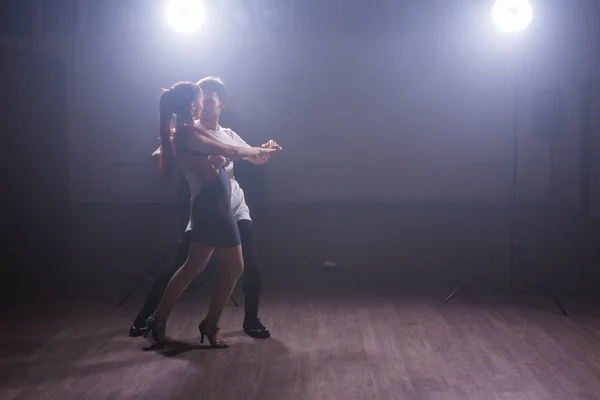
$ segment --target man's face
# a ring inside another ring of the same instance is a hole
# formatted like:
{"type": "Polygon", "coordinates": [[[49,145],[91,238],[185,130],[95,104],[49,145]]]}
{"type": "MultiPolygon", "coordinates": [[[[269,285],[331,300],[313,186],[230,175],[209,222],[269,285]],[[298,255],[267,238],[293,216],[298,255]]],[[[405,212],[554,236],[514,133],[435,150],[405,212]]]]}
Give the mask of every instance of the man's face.
{"type": "Polygon", "coordinates": [[[196,119],[200,118],[203,109],[204,99],[203,93],[201,90],[199,97],[192,104],[192,110],[193,118],[196,119]]]}
{"type": "Polygon", "coordinates": [[[208,121],[215,121],[219,118],[221,110],[225,107],[226,103],[221,101],[218,96],[217,92],[204,92],[203,107],[200,116],[201,122],[208,121]]]}

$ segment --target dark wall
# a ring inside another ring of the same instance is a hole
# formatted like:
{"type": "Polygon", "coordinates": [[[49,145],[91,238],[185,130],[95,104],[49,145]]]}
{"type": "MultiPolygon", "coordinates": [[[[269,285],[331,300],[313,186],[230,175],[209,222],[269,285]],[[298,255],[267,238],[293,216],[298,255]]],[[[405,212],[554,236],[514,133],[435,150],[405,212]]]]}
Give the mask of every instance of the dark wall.
{"type": "Polygon", "coordinates": [[[596,75],[598,61],[592,41],[596,20],[588,2],[545,2],[536,6],[535,20],[528,32],[515,36],[498,35],[490,18],[491,2],[454,2],[430,0],[419,2],[390,2],[393,18],[372,31],[355,30],[365,20],[374,21],[371,11],[384,12],[376,1],[366,15],[345,1],[342,10],[314,1],[298,4],[298,22],[293,35],[261,34],[249,28],[245,35],[204,28],[196,36],[176,35],[167,29],[145,34],[112,28],[125,20],[120,7],[112,9],[106,34],[82,35],[71,42],[48,40],[46,49],[64,57],[69,73],[68,98],[70,110],[69,121],[70,145],[78,151],[71,156],[71,198],[78,202],[130,203],[171,201],[147,156],[156,146],[156,104],[159,89],[182,79],[194,80],[208,74],[220,75],[229,85],[230,106],[245,123],[240,128],[229,122],[248,143],[257,144],[274,137],[286,148],[283,154],[265,168],[265,199],[271,203],[454,202],[506,202],[510,180],[513,68],[519,69],[519,113],[521,177],[521,198],[526,201],[539,201],[549,187],[549,142],[533,135],[533,94],[540,90],[558,90],[564,94],[567,118],[564,140],[557,144],[556,187],[559,196],[573,206],[580,206],[579,183],[581,115],[579,101],[582,80],[596,75]],[[359,14],[356,24],[341,23],[350,14],[359,14]],[[371,175],[370,165],[378,167],[376,180],[371,175]]]}
{"type": "MultiPolygon", "coordinates": [[[[82,36],[73,41],[49,40],[39,47],[63,57],[68,68],[68,89],[71,198],[86,205],[77,205],[72,225],[66,225],[67,152],[64,137],[64,70],[54,61],[26,54],[2,52],[2,190],[3,228],[10,235],[2,267],[16,275],[34,277],[43,282],[57,282],[69,263],[63,260],[65,235],[69,234],[69,259],[79,275],[109,288],[119,281],[125,288],[143,274],[154,260],[172,247],[177,217],[169,194],[148,155],[156,147],[156,90],[179,79],[196,79],[207,74],[221,75],[229,85],[232,109],[224,122],[254,146],[273,136],[285,146],[285,152],[264,169],[239,162],[235,171],[246,192],[261,235],[261,252],[267,266],[274,270],[331,260],[370,272],[379,267],[453,273],[475,254],[484,256],[503,244],[507,215],[495,203],[506,201],[510,171],[511,75],[505,42],[492,34],[488,6],[434,0],[427,2],[392,2],[403,23],[391,22],[393,34],[344,35],[341,29],[325,34],[319,29],[346,26],[306,16],[308,34],[284,40],[278,35],[222,35],[220,31],[203,31],[190,52],[187,39],[164,32],[138,36],[114,29],[117,20],[127,21],[119,7],[112,9],[116,18],[106,18],[107,37],[82,36]],[[409,206],[408,202],[438,203],[434,206],[409,206]],[[452,206],[453,201],[480,206],[452,206]]],[[[531,93],[540,88],[559,86],[571,97],[569,133],[557,147],[556,181],[559,200],[574,206],[579,206],[580,133],[582,120],[579,102],[580,80],[597,76],[597,56],[586,43],[596,20],[583,7],[570,7],[565,15],[554,5],[541,8],[535,24],[520,43],[530,48],[523,61],[521,175],[522,201],[539,201],[549,184],[548,141],[532,136],[531,93]]],[[[524,221],[531,230],[544,232],[543,223],[524,221]]],[[[549,248],[561,249],[576,242],[568,239],[549,248]]],[[[310,1],[315,10],[322,10],[320,2],[310,1]]],[[[528,240],[538,241],[539,235],[531,234],[528,240]]],[[[103,6],[87,1],[89,7],[103,6]]],[[[340,14],[330,6],[333,17],[340,14]]]]}
{"type": "Polygon", "coordinates": [[[68,220],[69,182],[68,147],[66,136],[65,72],[63,66],[57,61],[37,55],[0,48],[0,125],[1,135],[0,158],[2,230],[6,236],[3,241],[2,262],[3,277],[2,284],[14,290],[16,282],[41,282],[52,285],[60,281],[65,269],[65,248],[68,220]]]}
{"type": "MultiPolygon", "coordinates": [[[[294,269],[309,267],[320,268],[327,259],[340,265],[339,274],[349,269],[357,272],[366,279],[394,275],[399,279],[417,282],[424,280],[438,282],[449,290],[464,277],[490,267],[494,272],[491,276],[499,284],[506,283],[507,271],[506,256],[491,260],[490,256],[506,247],[508,230],[507,207],[499,205],[421,204],[366,204],[268,205],[251,209],[258,235],[260,259],[264,267],[266,285],[271,278],[290,275],[294,269]]],[[[173,260],[175,248],[177,209],[167,205],[89,205],[77,205],[71,248],[74,280],[89,293],[115,303],[146,273],[154,277],[173,260]]],[[[519,209],[519,238],[523,244],[523,260],[530,281],[537,282],[547,279],[557,286],[562,294],[593,292],[600,281],[600,249],[597,245],[600,235],[600,229],[562,206],[550,209],[530,204],[519,209]]],[[[149,290],[150,284],[145,283],[139,291],[149,290]]]]}

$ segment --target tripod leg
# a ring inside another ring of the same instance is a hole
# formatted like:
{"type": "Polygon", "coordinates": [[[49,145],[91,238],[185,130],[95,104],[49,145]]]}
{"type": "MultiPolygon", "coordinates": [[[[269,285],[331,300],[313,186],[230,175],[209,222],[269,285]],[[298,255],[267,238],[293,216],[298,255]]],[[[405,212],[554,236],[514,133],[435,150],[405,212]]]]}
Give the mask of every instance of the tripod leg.
{"type": "Polygon", "coordinates": [[[125,294],[117,304],[118,307],[121,307],[124,303],[136,290],[141,284],[143,281],[147,279],[147,275],[145,275],[140,279],[139,279],[137,283],[125,294]]]}
{"type": "Polygon", "coordinates": [[[552,298],[557,306],[560,310],[563,316],[568,316],[568,314],[566,310],[563,306],[562,304],[556,296],[550,291],[548,291],[548,295],[552,298]]]}
{"type": "Polygon", "coordinates": [[[232,296],[231,294],[230,299],[234,305],[235,307],[239,307],[239,303],[238,303],[233,295],[232,296]]]}
{"type": "Polygon", "coordinates": [[[135,285],[128,290],[117,304],[118,307],[121,307],[125,302],[137,289],[142,283],[146,280],[153,282],[153,279],[149,277],[151,272],[153,272],[157,267],[157,266],[161,264],[167,256],[168,256],[169,252],[165,252],[164,254],[160,255],[158,259],[146,272],[135,284],[135,285]]]}
{"type": "Polygon", "coordinates": [[[518,270],[521,275],[524,285],[525,283],[525,288],[528,289],[531,285],[525,273],[523,266],[521,254],[521,248],[518,244],[515,249],[516,258],[516,262],[518,267],[518,270]]]}
{"type": "Polygon", "coordinates": [[[444,301],[444,303],[446,303],[450,300],[465,286],[467,282],[464,282],[457,287],[451,293],[444,301]]]}
{"type": "MultiPolygon", "coordinates": [[[[479,276],[475,277],[477,278],[471,278],[466,280],[452,291],[450,295],[444,300],[444,303],[446,303],[454,297],[465,285],[471,281],[478,279],[479,279],[479,276]]],[[[495,260],[498,257],[504,252],[504,249],[500,249],[497,253],[492,254],[489,258],[489,261],[495,260]]],[[[481,276],[485,276],[489,271],[489,270],[493,267],[489,266],[480,274],[481,276]]],[[[502,290],[496,288],[492,286],[493,288],[501,291],[502,290]]]]}
{"type": "MultiPolygon", "coordinates": [[[[546,285],[536,285],[538,290],[552,299],[563,316],[569,316],[566,310],[558,298],[550,288],[546,287],[546,285]]],[[[517,247],[516,255],[517,257],[517,261],[519,268],[519,272],[521,273],[522,277],[527,289],[528,289],[532,286],[528,280],[524,271],[522,261],[520,247],[517,247]]]]}
{"type": "Polygon", "coordinates": [[[558,298],[552,290],[544,285],[538,285],[538,290],[553,300],[560,312],[563,316],[568,316],[568,314],[566,310],[558,298]]]}

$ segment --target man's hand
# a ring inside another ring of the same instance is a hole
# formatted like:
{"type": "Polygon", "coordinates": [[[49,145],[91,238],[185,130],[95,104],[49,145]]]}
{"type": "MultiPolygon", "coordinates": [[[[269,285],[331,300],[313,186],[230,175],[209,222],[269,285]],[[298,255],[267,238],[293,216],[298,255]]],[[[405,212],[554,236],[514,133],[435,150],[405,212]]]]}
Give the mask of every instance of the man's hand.
{"type": "Polygon", "coordinates": [[[278,151],[282,150],[282,148],[278,143],[273,140],[269,140],[268,142],[260,146],[263,148],[273,148],[278,150],[278,151]]]}
{"type": "Polygon", "coordinates": [[[276,154],[282,150],[282,146],[281,146],[276,142],[273,140],[269,140],[269,141],[265,143],[260,146],[262,148],[267,148],[274,149],[277,151],[259,156],[254,160],[250,160],[252,163],[261,165],[266,163],[276,154]]]}
{"type": "Polygon", "coordinates": [[[176,162],[179,167],[195,172],[203,182],[208,182],[218,177],[219,169],[229,161],[221,156],[184,156],[176,159],[176,162]]]}

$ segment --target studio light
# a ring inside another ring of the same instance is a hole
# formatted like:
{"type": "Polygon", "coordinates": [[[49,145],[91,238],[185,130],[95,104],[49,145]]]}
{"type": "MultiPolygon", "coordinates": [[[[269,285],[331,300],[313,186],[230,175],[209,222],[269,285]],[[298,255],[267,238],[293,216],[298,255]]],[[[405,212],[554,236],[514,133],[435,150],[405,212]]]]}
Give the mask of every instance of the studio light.
{"type": "Polygon", "coordinates": [[[205,10],[203,2],[200,0],[168,0],[166,7],[166,20],[169,26],[177,32],[186,33],[191,33],[199,29],[203,24],[205,17],[205,10]]]}
{"type": "Polygon", "coordinates": [[[493,20],[497,27],[506,32],[511,33],[515,33],[523,30],[529,26],[533,18],[533,10],[529,0],[496,0],[493,7],[493,20]]]}

